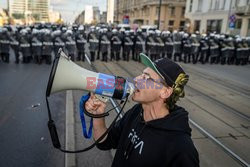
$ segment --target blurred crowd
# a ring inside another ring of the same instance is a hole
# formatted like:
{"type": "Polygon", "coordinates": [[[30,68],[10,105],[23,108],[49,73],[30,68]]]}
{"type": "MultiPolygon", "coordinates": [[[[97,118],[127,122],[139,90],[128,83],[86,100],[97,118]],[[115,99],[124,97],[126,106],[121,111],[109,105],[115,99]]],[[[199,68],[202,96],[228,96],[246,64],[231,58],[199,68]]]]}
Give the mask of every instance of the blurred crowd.
{"type": "Polygon", "coordinates": [[[1,61],[8,63],[11,51],[13,51],[15,58],[15,63],[29,63],[33,62],[39,64],[43,63],[51,64],[60,47],[70,57],[72,61],[85,61],[85,52],[89,55],[91,62],[100,59],[103,61],[122,60],[128,61],[130,60],[139,61],[139,53],[145,53],[153,60],[163,57],[167,57],[176,61],[182,61],[185,63],[214,63],[244,65],[249,63],[250,47],[250,37],[244,37],[213,33],[205,34],[201,34],[198,32],[191,34],[175,31],[171,32],[167,31],[162,31],[155,29],[149,29],[143,30],[139,28],[135,30],[129,30],[122,28],[114,28],[102,26],[95,26],[87,27],[83,25],[76,25],[68,26],[64,25],[38,24],[30,26],[12,26],[6,25],[0,28],[0,47],[1,61]]]}

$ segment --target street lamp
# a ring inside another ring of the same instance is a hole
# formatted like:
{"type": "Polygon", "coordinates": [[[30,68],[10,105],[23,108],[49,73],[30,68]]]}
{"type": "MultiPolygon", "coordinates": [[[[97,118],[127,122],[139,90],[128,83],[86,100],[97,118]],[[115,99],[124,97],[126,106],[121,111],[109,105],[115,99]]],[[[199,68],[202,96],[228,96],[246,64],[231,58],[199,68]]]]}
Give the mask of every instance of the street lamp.
{"type": "Polygon", "coordinates": [[[160,29],[160,18],[161,10],[162,0],[159,0],[159,5],[158,18],[158,23],[157,28],[160,29]]]}

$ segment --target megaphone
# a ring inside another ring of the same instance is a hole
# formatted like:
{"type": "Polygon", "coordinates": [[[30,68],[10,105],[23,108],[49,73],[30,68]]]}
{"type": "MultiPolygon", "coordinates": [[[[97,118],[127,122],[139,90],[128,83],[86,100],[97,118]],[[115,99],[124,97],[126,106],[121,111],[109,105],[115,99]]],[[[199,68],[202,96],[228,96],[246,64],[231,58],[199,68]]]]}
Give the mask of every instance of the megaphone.
{"type": "MultiPolygon", "coordinates": [[[[50,109],[48,99],[49,96],[54,93],[66,90],[83,90],[87,91],[92,92],[100,96],[99,98],[101,100],[106,101],[110,98],[114,98],[119,100],[126,99],[125,103],[129,95],[133,94],[135,88],[133,83],[129,81],[122,77],[115,76],[102,73],[97,73],[83,68],[72,62],[68,56],[60,48],[58,53],[55,59],[54,58],[52,69],[50,73],[49,80],[47,85],[46,96],[46,101],[48,112],[49,119],[48,126],[54,147],[59,149],[64,152],[72,153],[76,153],[78,151],[69,151],[61,149],[61,145],[58,136],[55,123],[54,123],[50,109]],[[104,97],[104,100],[100,98],[100,97],[104,97]]],[[[93,144],[92,146],[78,152],[86,151],[92,148],[93,144]]],[[[115,120],[119,117],[119,113],[117,117],[115,120]]],[[[105,135],[102,136],[105,137],[105,135]]]]}
{"type": "Polygon", "coordinates": [[[129,95],[133,94],[135,88],[133,83],[122,77],[110,75],[102,73],[97,73],[83,68],[71,61],[69,57],[60,49],[54,61],[47,86],[46,95],[48,98],[52,94],[58,92],[66,90],[83,90],[95,93],[95,94],[109,98],[112,98],[120,100],[127,98],[129,95]]]}

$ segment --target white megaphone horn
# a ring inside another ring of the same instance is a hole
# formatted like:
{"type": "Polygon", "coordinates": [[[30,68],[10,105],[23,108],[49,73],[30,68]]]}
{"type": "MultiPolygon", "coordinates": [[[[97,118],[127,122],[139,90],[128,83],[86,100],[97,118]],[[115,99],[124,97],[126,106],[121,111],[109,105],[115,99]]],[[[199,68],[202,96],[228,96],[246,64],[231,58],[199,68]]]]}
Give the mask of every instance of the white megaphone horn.
{"type": "Polygon", "coordinates": [[[95,94],[106,97],[120,100],[124,99],[133,93],[135,88],[133,83],[129,81],[122,77],[115,76],[106,74],[93,72],[83,68],[71,61],[69,57],[60,49],[53,63],[52,69],[50,75],[47,87],[46,94],[47,97],[54,93],[66,90],[84,90],[95,93],[95,94]]]}

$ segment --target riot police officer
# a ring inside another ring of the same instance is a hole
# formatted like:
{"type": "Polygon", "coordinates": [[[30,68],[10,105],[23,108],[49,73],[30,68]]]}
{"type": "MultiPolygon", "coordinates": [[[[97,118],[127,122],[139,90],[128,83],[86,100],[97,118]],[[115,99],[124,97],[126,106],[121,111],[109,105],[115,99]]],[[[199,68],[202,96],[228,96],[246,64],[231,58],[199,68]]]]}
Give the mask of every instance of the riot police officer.
{"type": "Polygon", "coordinates": [[[165,45],[165,51],[167,55],[168,58],[171,59],[172,59],[173,51],[174,51],[174,47],[173,47],[174,45],[172,35],[170,32],[171,31],[168,31],[164,32],[164,38],[163,38],[165,45]]]}
{"type": "Polygon", "coordinates": [[[45,59],[46,63],[47,64],[51,64],[52,60],[53,44],[53,40],[51,35],[51,31],[50,30],[46,28],[47,29],[42,29],[42,46],[43,44],[42,49],[42,57],[45,59]]]}
{"type": "Polygon", "coordinates": [[[95,61],[96,54],[99,54],[97,53],[99,49],[99,37],[97,33],[94,28],[91,28],[91,31],[88,36],[88,40],[87,40],[89,43],[89,48],[91,59],[91,61],[95,61]]]}
{"type": "Polygon", "coordinates": [[[179,61],[182,61],[182,57],[181,53],[182,55],[181,45],[181,41],[182,37],[180,33],[179,33],[175,30],[173,33],[174,50],[174,61],[177,61],[177,57],[179,57],[179,61]]]}
{"type": "Polygon", "coordinates": [[[143,34],[142,35],[142,31],[141,29],[137,29],[137,32],[135,38],[135,54],[133,58],[133,60],[137,61],[141,61],[139,59],[139,54],[143,52],[145,52],[145,42],[146,40],[143,34]]]}
{"type": "Polygon", "coordinates": [[[19,36],[19,34],[17,28],[14,28],[10,37],[10,45],[14,52],[15,58],[15,63],[18,64],[19,62],[19,54],[20,46],[19,39],[20,41],[19,36]]]}
{"type": "Polygon", "coordinates": [[[117,29],[113,29],[112,31],[111,42],[111,62],[114,58],[117,61],[121,60],[120,59],[120,54],[122,45],[122,41],[119,35],[118,36],[118,31],[117,29]]]}
{"type": "Polygon", "coordinates": [[[42,48],[41,35],[40,31],[34,28],[32,31],[32,36],[31,43],[32,47],[31,51],[32,49],[32,54],[35,61],[35,63],[36,63],[40,64],[42,60],[42,48]]]}
{"type": "Polygon", "coordinates": [[[209,42],[209,56],[207,57],[207,61],[211,62],[209,63],[211,64],[215,63],[219,61],[220,49],[219,50],[218,36],[216,36],[212,33],[211,35],[210,33],[209,42]]]}
{"type": "Polygon", "coordinates": [[[146,39],[146,52],[148,56],[149,54],[151,59],[153,62],[156,58],[157,53],[156,50],[155,34],[156,33],[152,30],[149,30],[148,34],[149,32],[149,34],[146,39]]]}
{"type": "Polygon", "coordinates": [[[84,27],[82,25],[80,26],[79,27],[75,35],[76,43],[78,54],[77,60],[80,61],[80,60],[84,61],[85,59],[85,46],[87,42],[86,39],[84,31],[84,27]]]}
{"type": "Polygon", "coordinates": [[[7,28],[4,27],[4,29],[3,27],[0,33],[0,45],[1,57],[3,61],[4,62],[9,63],[9,59],[10,43],[10,36],[7,28]]]}
{"type": "Polygon", "coordinates": [[[110,46],[110,39],[108,37],[107,33],[107,29],[105,28],[103,29],[101,29],[100,34],[100,42],[99,40],[100,44],[100,52],[102,55],[102,61],[106,61],[107,63],[108,59],[108,53],[110,46]]]}
{"type": "Polygon", "coordinates": [[[23,28],[25,29],[20,30],[20,49],[23,60],[23,63],[29,63],[30,59],[31,55],[32,57],[31,51],[30,36],[29,32],[27,28],[23,28]]]}
{"type": "Polygon", "coordinates": [[[202,36],[200,42],[200,57],[197,59],[203,64],[205,64],[206,60],[206,59],[208,55],[209,48],[208,41],[207,42],[208,38],[207,39],[206,34],[202,34],[202,36]]]}
{"type": "Polygon", "coordinates": [[[134,44],[133,40],[130,35],[130,32],[129,31],[125,31],[125,35],[123,39],[124,40],[123,43],[124,41],[123,48],[123,60],[129,61],[130,57],[131,52],[132,54],[134,44]]]}
{"type": "Polygon", "coordinates": [[[158,59],[162,57],[164,50],[164,43],[161,37],[161,31],[160,30],[156,30],[155,33],[156,34],[154,40],[156,43],[156,55],[155,59],[158,59]]]}
{"type": "Polygon", "coordinates": [[[184,63],[190,63],[191,57],[192,47],[192,43],[191,41],[188,33],[185,33],[183,36],[182,42],[182,46],[184,59],[184,63]]]}
{"type": "Polygon", "coordinates": [[[54,47],[54,53],[57,54],[59,49],[62,48],[60,49],[65,50],[65,44],[62,37],[62,32],[59,28],[58,30],[55,30],[52,34],[53,41],[54,47]]]}
{"type": "Polygon", "coordinates": [[[192,34],[191,37],[191,51],[192,61],[194,65],[195,63],[196,65],[197,61],[200,51],[199,48],[200,50],[200,43],[197,38],[197,35],[196,34],[192,34]]]}

